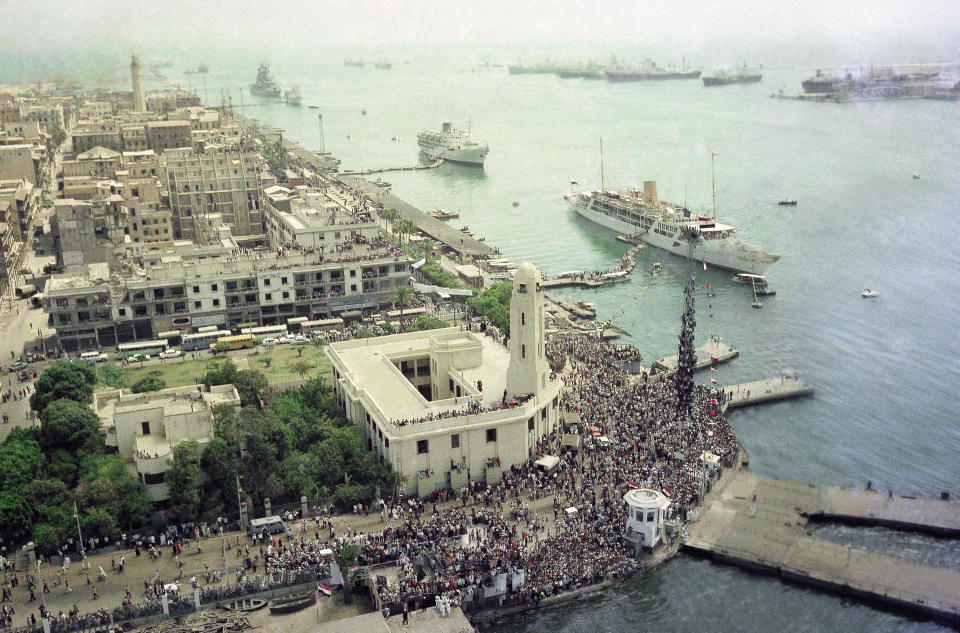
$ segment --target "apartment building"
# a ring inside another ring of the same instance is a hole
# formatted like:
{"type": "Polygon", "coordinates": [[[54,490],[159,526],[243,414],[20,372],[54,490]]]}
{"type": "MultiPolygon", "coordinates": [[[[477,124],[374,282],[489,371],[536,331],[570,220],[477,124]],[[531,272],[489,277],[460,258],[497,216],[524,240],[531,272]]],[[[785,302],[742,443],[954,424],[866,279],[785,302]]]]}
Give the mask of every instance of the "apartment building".
{"type": "Polygon", "coordinates": [[[250,236],[264,236],[264,222],[259,191],[259,156],[256,152],[214,151],[198,153],[191,149],[165,152],[165,182],[169,198],[169,205],[173,214],[175,236],[179,239],[197,239],[196,218],[201,215],[212,214],[219,215],[232,232],[235,238],[250,236]]]}
{"type": "Polygon", "coordinates": [[[166,121],[156,121],[148,122],[144,125],[146,141],[146,147],[156,152],[177,148],[192,148],[191,132],[192,128],[190,121],[184,120],[168,120],[166,121]]]}

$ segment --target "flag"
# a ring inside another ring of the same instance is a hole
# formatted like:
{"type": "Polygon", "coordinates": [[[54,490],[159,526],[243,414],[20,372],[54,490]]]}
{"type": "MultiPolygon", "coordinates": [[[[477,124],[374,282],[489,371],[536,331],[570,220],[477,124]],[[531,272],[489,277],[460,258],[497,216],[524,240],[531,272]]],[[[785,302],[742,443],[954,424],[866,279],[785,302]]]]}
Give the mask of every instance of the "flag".
{"type": "Polygon", "coordinates": [[[707,290],[708,288],[708,291],[711,287],[709,283],[706,283],[705,286],[707,290]]]}
{"type": "Polygon", "coordinates": [[[571,185],[577,185],[580,184],[571,177],[569,180],[571,185]]]}
{"type": "Polygon", "coordinates": [[[710,379],[712,384],[716,385],[717,383],[718,382],[714,379],[712,378],[710,379]]]}
{"type": "Polygon", "coordinates": [[[712,154],[713,157],[718,156],[718,153],[715,151],[713,151],[712,154]]]}
{"type": "Polygon", "coordinates": [[[704,271],[708,270],[707,269],[707,266],[705,262],[705,258],[703,256],[702,258],[702,262],[704,271]]]}

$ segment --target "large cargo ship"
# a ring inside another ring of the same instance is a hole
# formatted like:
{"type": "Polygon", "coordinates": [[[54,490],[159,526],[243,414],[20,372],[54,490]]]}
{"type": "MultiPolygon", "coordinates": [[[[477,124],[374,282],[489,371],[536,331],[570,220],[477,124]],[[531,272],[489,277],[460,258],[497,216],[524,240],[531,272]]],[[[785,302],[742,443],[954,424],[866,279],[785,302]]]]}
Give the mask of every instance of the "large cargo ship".
{"type": "Polygon", "coordinates": [[[665,203],[658,200],[655,181],[644,181],[644,190],[574,192],[564,196],[576,212],[584,218],[615,231],[677,255],[710,265],[739,272],[762,274],[768,266],[778,260],[779,256],[739,241],[734,227],[717,222],[714,218],[696,214],[684,206],[665,203]]]}
{"type": "Polygon", "coordinates": [[[258,69],[256,82],[250,85],[250,93],[257,96],[272,98],[280,98],[281,94],[281,88],[270,75],[268,64],[261,64],[258,69]]]}
{"type": "Polygon", "coordinates": [[[418,133],[417,138],[418,144],[422,152],[431,158],[458,163],[482,166],[489,149],[487,143],[478,143],[472,140],[468,132],[456,129],[448,122],[444,122],[440,131],[422,131],[418,133]]]}
{"type": "Polygon", "coordinates": [[[695,79],[700,77],[702,70],[687,68],[685,62],[681,70],[665,69],[660,67],[654,62],[647,59],[643,66],[638,68],[612,68],[604,71],[605,77],[612,82],[689,79],[695,79]]]}

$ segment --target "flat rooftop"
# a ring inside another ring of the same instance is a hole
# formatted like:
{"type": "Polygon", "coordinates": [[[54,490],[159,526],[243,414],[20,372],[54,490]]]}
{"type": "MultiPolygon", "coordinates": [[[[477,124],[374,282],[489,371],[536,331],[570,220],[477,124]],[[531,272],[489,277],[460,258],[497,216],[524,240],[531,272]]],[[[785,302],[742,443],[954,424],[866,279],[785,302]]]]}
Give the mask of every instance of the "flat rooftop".
{"type": "Polygon", "coordinates": [[[192,397],[198,390],[193,387],[179,387],[138,394],[120,392],[119,397],[113,392],[114,397],[109,397],[110,392],[104,394],[104,401],[97,397],[95,404],[97,414],[103,419],[111,419],[117,414],[156,408],[162,408],[164,417],[206,410],[218,404],[238,402],[239,398],[233,385],[215,386],[210,392],[201,392],[201,398],[192,397]]]}
{"type": "Polygon", "coordinates": [[[352,380],[356,388],[366,390],[379,409],[391,420],[416,419],[453,410],[468,411],[471,400],[486,407],[502,400],[510,358],[509,349],[488,336],[480,335],[454,328],[436,330],[333,343],[329,346],[331,353],[337,355],[352,374],[352,380]],[[442,338],[443,345],[468,347],[480,345],[481,363],[475,367],[451,371],[475,391],[476,381],[482,381],[483,391],[472,397],[461,397],[457,403],[452,399],[431,402],[426,400],[392,362],[391,358],[421,358],[429,355],[433,338],[442,338]]]}

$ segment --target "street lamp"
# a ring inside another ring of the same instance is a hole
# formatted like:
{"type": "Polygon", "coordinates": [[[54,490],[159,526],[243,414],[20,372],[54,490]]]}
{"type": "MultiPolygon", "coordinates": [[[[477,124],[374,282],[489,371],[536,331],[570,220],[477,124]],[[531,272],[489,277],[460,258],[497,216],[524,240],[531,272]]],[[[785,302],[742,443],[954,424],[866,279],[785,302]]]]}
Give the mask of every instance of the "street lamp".
{"type": "Polygon", "coordinates": [[[76,520],[78,532],[78,536],[79,540],[82,557],[80,559],[85,558],[85,550],[83,542],[79,519],[79,515],[77,505],[74,499],[74,516],[76,520]]]}

